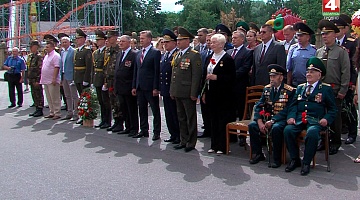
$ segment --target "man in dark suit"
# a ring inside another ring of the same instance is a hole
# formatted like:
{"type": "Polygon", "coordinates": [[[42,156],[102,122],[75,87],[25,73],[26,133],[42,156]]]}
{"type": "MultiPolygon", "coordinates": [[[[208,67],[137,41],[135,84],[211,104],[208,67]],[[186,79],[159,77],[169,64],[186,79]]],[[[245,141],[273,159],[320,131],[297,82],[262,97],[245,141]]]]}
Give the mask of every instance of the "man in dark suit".
{"type": "Polygon", "coordinates": [[[118,134],[128,134],[129,137],[135,136],[138,132],[139,127],[138,112],[137,101],[136,96],[133,96],[131,92],[132,88],[132,84],[134,75],[134,69],[136,60],[136,51],[132,50],[130,45],[131,37],[127,35],[120,36],[119,46],[121,50],[118,54],[116,62],[115,71],[114,87],[116,95],[117,95],[120,107],[120,115],[121,121],[125,121],[126,129],[122,131],[118,132],[118,134]]]}
{"type": "Polygon", "coordinates": [[[170,135],[170,139],[163,140],[166,142],[171,142],[174,144],[180,144],[180,136],[179,123],[177,114],[176,101],[170,97],[170,90],[172,70],[171,62],[178,51],[176,47],[177,44],[176,41],[177,36],[169,29],[164,29],[163,34],[164,44],[166,52],[164,56],[161,61],[160,68],[160,94],[163,98],[164,107],[166,122],[170,135]]]}
{"type": "Polygon", "coordinates": [[[174,147],[176,149],[185,149],[185,153],[194,149],[197,141],[197,128],[196,105],[197,98],[199,94],[202,69],[201,68],[201,58],[199,53],[191,49],[189,41],[195,37],[185,29],[179,26],[178,32],[177,43],[179,51],[172,61],[173,70],[171,79],[170,92],[171,97],[176,99],[177,110],[180,127],[180,133],[181,143],[174,147]]]}
{"type": "Polygon", "coordinates": [[[261,27],[260,34],[262,40],[262,44],[258,45],[254,50],[254,63],[252,71],[252,76],[251,85],[267,85],[269,82],[269,74],[267,68],[268,65],[273,64],[277,64],[285,68],[286,64],[286,55],[285,50],[283,45],[273,40],[272,36],[274,32],[271,25],[266,24],[261,27]]]}
{"type": "MultiPolygon", "coordinates": [[[[210,120],[210,115],[208,107],[203,101],[200,101],[202,118],[203,120],[203,124],[202,128],[204,129],[203,134],[198,136],[198,138],[202,138],[209,137],[211,136],[210,125],[211,121],[210,120]]],[[[210,59],[213,53],[210,46],[211,42],[211,38],[214,34],[215,33],[210,33],[206,35],[207,50],[200,53],[201,58],[201,62],[202,74],[204,74],[207,70],[207,64],[206,66],[207,60],[209,60],[210,59]]],[[[201,80],[205,80],[204,76],[201,80]]],[[[201,85],[204,85],[204,83],[201,83],[201,85]]]]}
{"type": "Polygon", "coordinates": [[[141,131],[136,135],[132,137],[136,138],[147,137],[149,136],[148,130],[149,128],[148,119],[148,105],[149,103],[154,117],[153,122],[154,134],[152,140],[156,140],[160,139],[161,123],[160,115],[159,98],[159,87],[160,65],[161,55],[160,51],[152,47],[151,43],[152,39],[152,35],[151,31],[142,31],[140,34],[140,44],[142,48],[137,54],[135,65],[133,82],[132,87],[132,94],[137,96],[138,103],[139,107],[140,121],[140,127],[141,131]]]}
{"type": "Polygon", "coordinates": [[[344,100],[347,102],[341,105],[343,105],[342,115],[342,119],[345,123],[342,123],[342,133],[348,132],[348,137],[345,142],[345,144],[351,144],[355,142],[357,135],[357,111],[353,102],[354,93],[356,80],[357,80],[357,73],[354,64],[353,56],[354,57],[356,51],[357,43],[355,39],[351,37],[346,37],[347,31],[346,27],[350,26],[347,22],[340,17],[339,19],[331,21],[339,28],[340,32],[336,34],[337,39],[336,40],[337,44],[345,47],[348,53],[350,61],[350,77],[349,88],[346,94],[344,100]]]}
{"type": "MultiPolygon", "coordinates": [[[[234,31],[232,37],[232,43],[234,46],[234,48],[227,51],[227,52],[235,61],[236,76],[236,80],[234,90],[235,97],[234,106],[236,109],[236,115],[234,118],[238,117],[242,121],[243,116],[245,101],[245,94],[244,92],[249,84],[249,73],[251,69],[253,62],[253,50],[247,49],[244,43],[246,37],[242,31],[234,31]]],[[[239,145],[244,146],[246,142],[246,137],[239,137],[239,145]]]]}
{"type": "Polygon", "coordinates": [[[208,30],[205,28],[200,28],[197,32],[198,39],[199,41],[199,45],[195,46],[194,49],[195,50],[199,52],[199,53],[203,53],[202,52],[207,50],[208,48],[206,41],[206,37],[208,33],[208,30]]]}

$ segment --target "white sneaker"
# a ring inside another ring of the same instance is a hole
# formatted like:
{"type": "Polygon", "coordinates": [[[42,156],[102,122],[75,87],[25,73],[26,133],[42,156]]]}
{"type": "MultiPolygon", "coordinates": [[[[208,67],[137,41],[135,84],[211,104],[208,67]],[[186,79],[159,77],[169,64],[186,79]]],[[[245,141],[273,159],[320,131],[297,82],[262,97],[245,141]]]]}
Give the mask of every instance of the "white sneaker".
{"type": "Polygon", "coordinates": [[[220,154],[225,154],[221,151],[218,151],[215,153],[220,154]]]}
{"type": "Polygon", "coordinates": [[[212,149],[209,149],[208,152],[209,153],[213,153],[216,152],[212,149]]]}

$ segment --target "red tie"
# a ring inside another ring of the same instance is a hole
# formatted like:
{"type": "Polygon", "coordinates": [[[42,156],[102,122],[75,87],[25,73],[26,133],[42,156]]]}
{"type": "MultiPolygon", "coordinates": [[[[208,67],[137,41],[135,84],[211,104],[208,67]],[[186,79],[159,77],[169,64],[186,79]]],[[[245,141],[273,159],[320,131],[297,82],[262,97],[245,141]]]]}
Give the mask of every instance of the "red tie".
{"type": "Polygon", "coordinates": [[[263,45],[263,48],[260,59],[260,62],[262,62],[263,58],[265,53],[266,45],[263,45]]]}
{"type": "Polygon", "coordinates": [[[141,57],[140,60],[141,65],[143,63],[144,55],[146,50],[145,47],[142,51],[141,57]]]}
{"type": "Polygon", "coordinates": [[[236,53],[238,49],[236,47],[233,51],[232,55],[231,55],[234,60],[236,53]]]}

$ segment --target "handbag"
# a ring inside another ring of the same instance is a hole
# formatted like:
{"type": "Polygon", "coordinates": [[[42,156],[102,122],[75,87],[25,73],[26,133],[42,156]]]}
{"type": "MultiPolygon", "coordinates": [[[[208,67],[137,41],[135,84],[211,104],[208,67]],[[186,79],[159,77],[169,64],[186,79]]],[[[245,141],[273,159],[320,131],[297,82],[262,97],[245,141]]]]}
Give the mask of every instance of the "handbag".
{"type": "Polygon", "coordinates": [[[8,81],[9,77],[9,73],[7,72],[5,72],[4,75],[4,81],[8,81]]]}

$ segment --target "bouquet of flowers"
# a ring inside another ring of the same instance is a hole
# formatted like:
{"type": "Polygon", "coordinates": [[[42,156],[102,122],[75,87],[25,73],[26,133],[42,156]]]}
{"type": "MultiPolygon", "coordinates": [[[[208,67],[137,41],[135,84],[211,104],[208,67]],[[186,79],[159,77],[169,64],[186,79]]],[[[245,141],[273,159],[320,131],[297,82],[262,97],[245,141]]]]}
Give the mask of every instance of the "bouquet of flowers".
{"type": "Polygon", "coordinates": [[[261,117],[262,117],[264,122],[269,121],[271,116],[271,113],[265,111],[265,109],[264,109],[259,112],[259,113],[261,117]]]}
{"type": "Polygon", "coordinates": [[[99,110],[99,106],[96,94],[94,90],[90,88],[85,88],[87,89],[84,89],[80,97],[80,100],[78,106],[78,114],[81,119],[86,120],[92,120],[97,118],[97,114],[99,110]]]}

